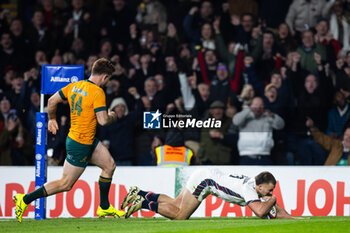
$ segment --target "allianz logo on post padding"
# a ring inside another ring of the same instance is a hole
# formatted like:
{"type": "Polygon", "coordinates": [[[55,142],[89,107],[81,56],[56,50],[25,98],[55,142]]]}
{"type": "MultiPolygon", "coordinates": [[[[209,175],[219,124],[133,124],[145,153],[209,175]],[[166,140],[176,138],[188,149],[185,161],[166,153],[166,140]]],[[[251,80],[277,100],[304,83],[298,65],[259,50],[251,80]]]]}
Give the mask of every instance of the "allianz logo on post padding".
{"type": "Polygon", "coordinates": [[[148,111],[143,113],[143,129],[150,129],[173,128],[221,128],[222,121],[213,118],[209,118],[205,120],[200,120],[192,117],[192,115],[186,114],[163,114],[159,110],[155,111],[148,111]]]}
{"type": "Polygon", "coordinates": [[[61,82],[74,83],[79,81],[77,76],[73,76],[70,78],[66,77],[52,76],[51,75],[50,82],[61,82]]]}

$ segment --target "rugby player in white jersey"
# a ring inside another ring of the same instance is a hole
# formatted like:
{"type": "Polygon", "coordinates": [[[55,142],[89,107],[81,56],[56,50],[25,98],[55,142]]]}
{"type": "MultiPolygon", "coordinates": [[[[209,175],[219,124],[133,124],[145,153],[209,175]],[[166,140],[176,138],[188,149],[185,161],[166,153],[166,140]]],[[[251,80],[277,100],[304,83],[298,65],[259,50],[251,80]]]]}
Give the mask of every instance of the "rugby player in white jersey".
{"type": "Polygon", "coordinates": [[[208,195],[212,194],[227,202],[243,206],[247,205],[259,218],[264,218],[275,205],[277,213],[276,218],[298,218],[290,215],[276,203],[276,197],[272,195],[274,189],[276,184],[276,180],[272,174],[268,172],[263,172],[252,178],[242,175],[225,174],[217,169],[201,169],[194,172],[190,177],[186,185],[178,196],[174,199],[164,194],[157,194],[141,190],[135,186],[130,188],[129,192],[121,204],[121,209],[123,209],[132,203],[127,212],[126,219],[135,212],[141,209],[148,209],[170,219],[184,220],[189,218],[208,195]],[[268,201],[262,202],[260,198],[263,198],[268,201]]]}

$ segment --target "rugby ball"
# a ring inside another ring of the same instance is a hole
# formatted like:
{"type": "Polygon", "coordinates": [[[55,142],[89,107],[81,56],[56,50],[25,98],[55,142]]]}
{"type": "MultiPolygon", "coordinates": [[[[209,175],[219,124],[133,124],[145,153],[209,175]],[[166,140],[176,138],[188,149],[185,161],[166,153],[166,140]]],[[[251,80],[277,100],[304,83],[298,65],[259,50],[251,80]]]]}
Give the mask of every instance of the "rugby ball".
{"type": "MultiPolygon", "coordinates": [[[[263,217],[265,219],[275,219],[277,215],[277,211],[275,206],[274,204],[268,214],[263,217]]],[[[263,198],[260,198],[262,202],[266,202],[267,200],[263,198]]]]}

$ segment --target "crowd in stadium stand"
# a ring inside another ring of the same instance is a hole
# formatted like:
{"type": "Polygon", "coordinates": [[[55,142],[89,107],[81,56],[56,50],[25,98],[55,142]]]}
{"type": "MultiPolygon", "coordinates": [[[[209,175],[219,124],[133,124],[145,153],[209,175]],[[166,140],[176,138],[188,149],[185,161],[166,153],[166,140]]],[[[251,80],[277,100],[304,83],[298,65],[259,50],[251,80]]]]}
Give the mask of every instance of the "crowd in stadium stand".
{"type": "MultiPolygon", "coordinates": [[[[349,106],[350,88],[350,0],[344,0],[222,0],[218,1],[200,0],[107,0],[103,1],[81,0],[31,0],[17,1],[17,17],[11,18],[7,8],[0,9],[0,165],[34,165],[35,114],[40,108],[41,65],[49,64],[56,65],[85,65],[85,78],[89,77],[93,62],[102,57],[110,59],[115,66],[115,73],[105,88],[107,106],[117,112],[118,120],[109,126],[97,128],[97,137],[107,145],[117,165],[154,165],[156,161],[154,149],[166,143],[179,142],[192,150],[202,165],[254,164],[259,165],[324,165],[330,152],[316,142],[310,129],[311,126],[328,135],[331,140],[341,141],[346,128],[350,126],[349,106]],[[187,114],[198,119],[214,118],[223,122],[220,129],[207,129],[143,130],[142,112],[155,110],[165,114],[187,114]]],[[[56,112],[60,131],[55,135],[49,134],[47,145],[50,165],[61,165],[65,158],[65,140],[70,123],[68,102],[63,102],[56,112]]],[[[340,159],[335,159],[327,164],[336,165],[340,159]]]]}

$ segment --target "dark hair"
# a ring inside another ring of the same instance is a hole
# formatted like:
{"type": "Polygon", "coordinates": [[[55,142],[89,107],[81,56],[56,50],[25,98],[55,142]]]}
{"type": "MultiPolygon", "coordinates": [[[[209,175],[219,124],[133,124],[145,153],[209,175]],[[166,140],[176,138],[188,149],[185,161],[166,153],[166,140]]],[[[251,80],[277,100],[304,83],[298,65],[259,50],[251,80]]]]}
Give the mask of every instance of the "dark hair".
{"type": "Polygon", "coordinates": [[[303,38],[305,34],[309,32],[312,33],[313,36],[315,33],[313,30],[306,30],[301,33],[301,38],[303,38]]]}
{"type": "Polygon", "coordinates": [[[273,183],[271,184],[276,185],[276,180],[274,176],[269,172],[265,171],[266,172],[262,172],[255,177],[256,183],[256,185],[262,184],[266,183],[265,184],[273,183]]]}
{"type": "Polygon", "coordinates": [[[266,29],[268,30],[264,30],[263,33],[264,34],[271,34],[274,38],[275,34],[273,31],[266,29]]]}
{"type": "Polygon", "coordinates": [[[105,74],[109,76],[112,76],[112,74],[115,70],[114,66],[113,65],[108,59],[104,58],[99,58],[101,59],[96,60],[93,65],[92,68],[92,75],[100,75],[105,74]]]}
{"type": "Polygon", "coordinates": [[[281,71],[279,68],[274,68],[271,73],[270,76],[271,77],[275,74],[277,74],[281,76],[282,76],[281,71]]]}
{"type": "Polygon", "coordinates": [[[244,13],[240,15],[242,16],[240,18],[242,21],[245,16],[250,16],[254,25],[256,22],[255,16],[251,13],[247,12],[244,13]]]}
{"type": "Polygon", "coordinates": [[[319,19],[318,17],[317,24],[319,24],[321,22],[326,22],[328,27],[329,27],[329,20],[327,18],[321,17],[319,19]]]}

